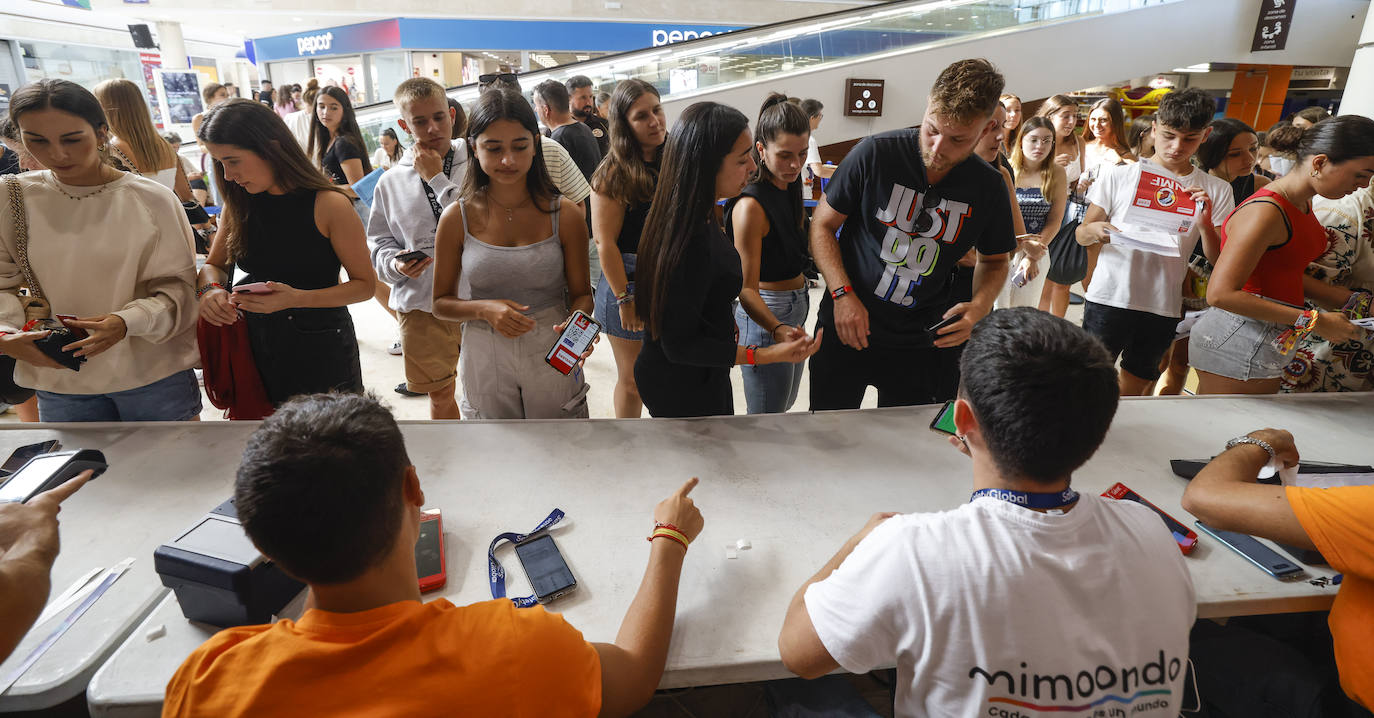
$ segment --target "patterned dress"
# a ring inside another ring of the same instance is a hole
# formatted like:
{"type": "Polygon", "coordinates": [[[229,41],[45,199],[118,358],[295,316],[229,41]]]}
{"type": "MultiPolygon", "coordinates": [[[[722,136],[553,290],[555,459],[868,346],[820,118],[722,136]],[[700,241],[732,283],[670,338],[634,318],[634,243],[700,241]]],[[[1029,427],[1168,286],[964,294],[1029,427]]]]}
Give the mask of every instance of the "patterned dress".
{"type": "MultiPolygon", "coordinates": [[[[1327,230],[1328,250],[1307,268],[1307,274],[1337,286],[1374,291],[1374,189],[1367,187],[1339,200],[1313,199],[1313,209],[1317,218],[1327,230]]],[[[1356,340],[1335,345],[1316,335],[1309,335],[1284,371],[1282,392],[1344,391],[1374,391],[1374,340],[1356,340]]]]}

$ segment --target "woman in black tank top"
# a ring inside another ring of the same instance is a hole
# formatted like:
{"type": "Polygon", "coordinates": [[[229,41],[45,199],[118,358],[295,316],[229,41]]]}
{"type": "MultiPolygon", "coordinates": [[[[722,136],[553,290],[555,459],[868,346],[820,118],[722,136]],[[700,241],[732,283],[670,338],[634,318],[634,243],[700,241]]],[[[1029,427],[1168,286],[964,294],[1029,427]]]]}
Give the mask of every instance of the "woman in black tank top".
{"type": "Polygon", "coordinates": [[[666,137],[667,126],[657,89],[642,80],[632,79],[619,82],[610,100],[610,151],[592,177],[591,218],[603,276],[595,291],[595,317],[602,325],[611,345],[617,365],[617,379],[613,396],[616,418],[641,417],[643,407],[634,375],[634,367],[644,339],[643,324],[636,313],[634,276],[640,239],[655,189],[666,137]]]}
{"type": "Polygon", "coordinates": [[[296,395],[337,390],[361,392],[363,388],[356,335],[346,305],[368,300],[376,280],[367,249],[363,227],[347,196],[312,165],[282,120],[266,105],[236,98],[210,109],[198,135],[214,160],[215,175],[225,202],[222,229],[216,236],[199,279],[200,319],[218,327],[244,319],[256,366],[272,405],[277,406],[296,395]],[[235,262],[247,275],[232,294],[227,289],[227,268],[235,262]],[[347,270],[349,281],[339,284],[339,268],[347,270]]]}
{"type": "MultiPolygon", "coordinates": [[[[735,314],[740,346],[756,345],[762,347],[806,336],[805,324],[809,311],[809,297],[803,272],[808,261],[800,178],[808,147],[810,124],[805,112],[780,93],[772,93],[763,103],[755,131],[758,174],[727,209],[726,228],[742,260],[743,284],[735,314]]],[[[787,412],[796,400],[803,371],[803,363],[776,363],[760,366],[741,366],[748,414],[787,412]]]]}

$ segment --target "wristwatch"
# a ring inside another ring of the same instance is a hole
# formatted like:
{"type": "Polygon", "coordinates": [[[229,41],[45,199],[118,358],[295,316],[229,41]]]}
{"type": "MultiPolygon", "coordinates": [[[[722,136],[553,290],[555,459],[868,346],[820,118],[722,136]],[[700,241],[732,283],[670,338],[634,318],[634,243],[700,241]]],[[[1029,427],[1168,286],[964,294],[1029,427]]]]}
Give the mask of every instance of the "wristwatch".
{"type": "Polygon", "coordinates": [[[1247,435],[1234,438],[1228,441],[1224,447],[1228,450],[1240,444],[1250,444],[1255,445],[1265,450],[1269,455],[1271,459],[1277,459],[1276,452],[1270,444],[1260,439],[1259,439],[1247,435]]]}

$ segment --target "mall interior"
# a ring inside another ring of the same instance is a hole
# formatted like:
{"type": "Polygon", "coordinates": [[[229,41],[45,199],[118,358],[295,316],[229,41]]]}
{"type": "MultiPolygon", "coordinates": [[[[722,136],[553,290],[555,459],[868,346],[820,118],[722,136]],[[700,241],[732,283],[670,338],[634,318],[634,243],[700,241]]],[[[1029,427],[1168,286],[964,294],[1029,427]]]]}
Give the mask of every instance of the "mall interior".
{"type": "Polygon", "coordinates": [[[1374,22],[1371,0],[518,0],[496,7],[415,0],[0,0],[0,452],[0,716],[74,716],[1142,716],[1374,718],[1374,22]]]}

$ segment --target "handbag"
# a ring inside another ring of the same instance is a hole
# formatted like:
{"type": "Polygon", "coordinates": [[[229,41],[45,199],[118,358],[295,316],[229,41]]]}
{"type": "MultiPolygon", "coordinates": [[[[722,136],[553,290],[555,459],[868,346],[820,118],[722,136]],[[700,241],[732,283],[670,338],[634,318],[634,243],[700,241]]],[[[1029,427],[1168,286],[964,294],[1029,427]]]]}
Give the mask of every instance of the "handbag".
{"type": "Polygon", "coordinates": [[[1082,280],[1087,275],[1088,257],[1086,247],[1078,243],[1075,235],[1080,222],[1075,219],[1064,224],[1048,245],[1048,252],[1051,262],[1050,268],[1046,275],[1047,280],[1062,285],[1071,285],[1082,280]]]}

